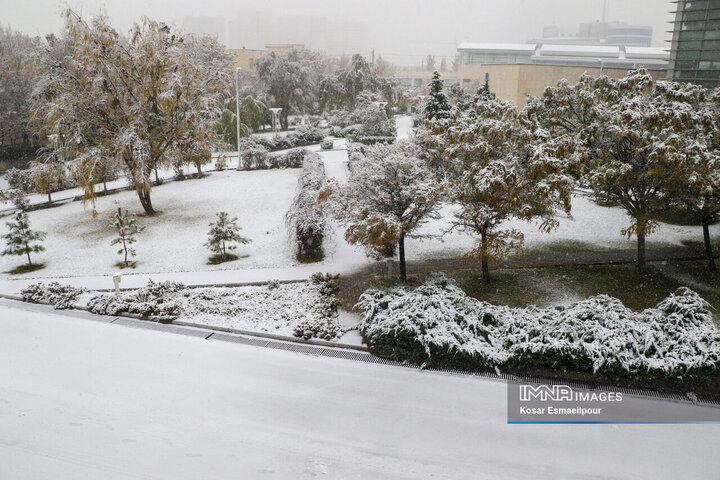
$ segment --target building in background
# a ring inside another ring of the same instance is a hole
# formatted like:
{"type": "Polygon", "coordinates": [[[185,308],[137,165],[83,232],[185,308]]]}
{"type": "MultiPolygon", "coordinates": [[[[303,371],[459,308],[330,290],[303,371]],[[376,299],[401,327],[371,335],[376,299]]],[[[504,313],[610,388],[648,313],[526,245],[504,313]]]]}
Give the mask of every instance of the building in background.
{"type": "Polygon", "coordinates": [[[302,15],[274,12],[240,11],[236,15],[224,17],[194,16],[184,18],[183,29],[192,33],[214,36],[229,49],[262,50],[264,46],[272,42],[285,45],[302,43],[335,55],[361,53],[365,54],[371,50],[367,24],[361,21],[349,20],[332,20],[318,15],[302,15]]]}
{"type": "Polygon", "coordinates": [[[720,86],[720,0],[678,0],[672,35],[668,78],[681,82],[687,82],[701,85],[705,87],[712,88],[720,86]]]}
{"type": "Polygon", "coordinates": [[[630,25],[623,22],[615,22],[597,21],[589,23],[581,23],[577,29],[566,29],[553,25],[543,27],[543,38],[539,41],[543,43],[556,44],[589,45],[606,45],[629,46],[647,47],[651,46],[652,40],[653,28],[649,26],[630,25]]]}
{"type": "Polygon", "coordinates": [[[511,101],[520,107],[526,105],[526,94],[537,96],[541,95],[546,87],[554,85],[563,78],[574,84],[584,72],[596,76],[601,73],[617,79],[625,76],[628,70],[643,66],[648,69],[654,78],[665,78],[667,73],[669,53],[661,48],[626,46],[550,44],[543,43],[527,44],[487,44],[463,43],[456,48],[460,56],[460,64],[455,75],[458,82],[465,87],[473,87],[483,81],[487,72],[489,75],[491,88],[498,98],[511,101]]]}

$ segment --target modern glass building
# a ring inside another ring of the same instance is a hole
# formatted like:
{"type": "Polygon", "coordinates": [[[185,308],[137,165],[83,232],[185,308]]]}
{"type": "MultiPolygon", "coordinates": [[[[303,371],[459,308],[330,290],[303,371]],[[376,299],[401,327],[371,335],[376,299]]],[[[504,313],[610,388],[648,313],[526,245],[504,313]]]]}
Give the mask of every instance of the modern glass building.
{"type": "Polygon", "coordinates": [[[677,9],[674,24],[669,67],[669,78],[678,81],[697,84],[710,88],[720,86],[720,0],[676,0],[677,9]]]}

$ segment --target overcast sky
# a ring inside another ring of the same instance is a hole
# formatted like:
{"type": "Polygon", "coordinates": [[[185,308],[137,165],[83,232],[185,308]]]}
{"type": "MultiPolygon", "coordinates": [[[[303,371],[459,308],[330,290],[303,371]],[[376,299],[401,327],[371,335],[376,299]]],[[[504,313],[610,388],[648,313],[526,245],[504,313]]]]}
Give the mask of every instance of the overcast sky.
{"type": "MultiPolygon", "coordinates": [[[[458,43],[465,41],[486,42],[521,42],[541,37],[543,26],[553,24],[563,27],[576,27],[579,23],[601,20],[604,0],[152,0],[69,0],[63,3],[56,0],[0,0],[0,23],[31,34],[57,33],[61,27],[59,12],[65,3],[89,16],[103,10],[119,30],[126,32],[134,21],[144,15],[181,26],[187,16],[236,16],[238,11],[275,12],[286,14],[310,15],[363,22],[367,24],[368,44],[388,59],[395,60],[428,54],[451,55],[458,43]]],[[[667,47],[670,13],[674,6],[669,0],[608,0],[607,20],[653,26],[653,46],[667,47]]],[[[295,43],[310,43],[308,39],[298,38],[295,43]]]]}

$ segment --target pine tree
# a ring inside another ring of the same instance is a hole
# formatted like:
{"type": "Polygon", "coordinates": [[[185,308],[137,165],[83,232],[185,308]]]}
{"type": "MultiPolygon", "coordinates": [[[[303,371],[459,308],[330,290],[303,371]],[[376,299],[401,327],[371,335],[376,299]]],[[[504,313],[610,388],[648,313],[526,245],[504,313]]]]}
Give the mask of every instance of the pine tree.
{"type": "Polygon", "coordinates": [[[475,96],[476,101],[481,101],[494,100],[496,95],[491,92],[489,84],[489,72],[485,72],[485,80],[483,85],[477,91],[475,96]]]}
{"type": "Polygon", "coordinates": [[[26,255],[28,260],[28,265],[32,265],[30,254],[31,252],[36,253],[46,250],[43,246],[34,242],[41,242],[46,236],[45,232],[34,231],[30,229],[29,219],[27,214],[23,212],[16,213],[14,222],[5,222],[10,232],[2,236],[5,241],[7,246],[1,255],[26,255]]]}
{"type": "Polygon", "coordinates": [[[141,225],[137,225],[135,215],[130,215],[127,210],[123,210],[120,207],[114,215],[114,221],[109,225],[118,230],[118,237],[111,241],[111,245],[122,244],[122,248],[118,249],[118,254],[124,254],[124,265],[129,267],[128,255],[135,257],[136,251],[131,246],[136,240],[135,235],[142,232],[146,227],[141,225]]]}
{"type": "Polygon", "coordinates": [[[424,116],[426,120],[431,120],[437,118],[447,118],[451,109],[446,96],[443,90],[443,82],[440,78],[440,74],[435,70],[430,86],[430,94],[424,109],[424,116]]]}
{"type": "Polygon", "coordinates": [[[228,250],[234,250],[237,246],[227,244],[233,242],[244,244],[249,244],[251,240],[238,234],[241,229],[237,224],[237,217],[229,218],[228,212],[217,212],[217,221],[209,223],[210,229],[208,233],[208,240],[204,245],[217,255],[218,259],[222,262],[233,258],[228,252],[228,250]]]}

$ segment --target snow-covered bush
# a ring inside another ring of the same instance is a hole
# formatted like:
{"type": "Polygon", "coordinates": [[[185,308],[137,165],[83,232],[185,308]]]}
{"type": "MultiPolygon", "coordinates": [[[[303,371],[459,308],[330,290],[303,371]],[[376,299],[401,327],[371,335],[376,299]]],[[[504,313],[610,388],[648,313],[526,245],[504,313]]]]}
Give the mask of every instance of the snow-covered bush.
{"type": "Polygon", "coordinates": [[[215,167],[217,171],[223,171],[227,168],[228,160],[227,162],[227,157],[225,155],[221,155],[219,156],[218,156],[215,163],[215,167]]]}
{"type": "Polygon", "coordinates": [[[282,169],[287,168],[301,168],[305,158],[313,153],[306,149],[293,149],[281,154],[270,154],[265,147],[251,143],[245,145],[241,152],[243,162],[237,169],[242,170],[282,169]]]}
{"type": "Polygon", "coordinates": [[[324,150],[331,150],[333,149],[334,143],[332,139],[328,138],[325,138],[320,144],[321,149],[324,150]]]}
{"type": "Polygon", "coordinates": [[[238,170],[249,170],[264,169],[268,168],[269,153],[267,148],[253,143],[247,143],[242,145],[240,150],[241,160],[238,165],[238,170]]]}
{"type": "Polygon", "coordinates": [[[182,311],[181,318],[196,323],[235,328],[266,331],[292,335],[306,339],[313,338],[334,339],[342,333],[337,314],[337,301],[334,296],[323,294],[320,290],[320,286],[311,282],[284,284],[272,282],[265,286],[232,288],[208,288],[188,289],[182,292],[179,299],[182,311]]]}
{"type": "Polygon", "coordinates": [[[22,170],[14,167],[9,169],[5,172],[4,177],[11,189],[12,188],[26,193],[35,193],[37,189],[32,177],[32,172],[29,170],[22,170]]]}
{"type": "Polygon", "coordinates": [[[328,226],[318,201],[318,194],[325,182],[326,178],[323,161],[316,153],[308,152],[303,163],[303,169],[298,182],[298,192],[285,216],[285,222],[290,238],[297,244],[297,256],[300,261],[306,262],[317,261],[323,258],[322,244],[324,236],[328,226]]]}
{"type": "Polygon", "coordinates": [[[366,154],[365,146],[360,143],[348,142],[347,147],[348,151],[349,167],[352,169],[353,164],[360,160],[364,158],[366,154]]]}
{"type": "Polygon", "coordinates": [[[364,143],[392,143],[396,136],[396,128],[394,120],[388,117],[384,107],[379,104],[368,102],[359,104],[353,111],[336,110],[326,119],[331,126],[331,133],[337,137],[345,137],[353,141],[364,143]]]}
{"type": "Polygon", "coordinates": [[[21,291],[22,298],[26,302],[46,304],[53,305],[55,309],[67,309],[72,307],[82,293],[86,291],[85,289],[60,284],[56,282],[52,282],[48,284],[40,283],[29,285],[21,291]]]}
{"type": "Polygon", "coordinates": [[[123,292],[119,295],[109,294],[100,294],[93,297],[88,301],[87,307],[89,312],[105,315],[115,315],[126,313],[138,315],[144,318],[152,317],[167,320],[177,317],[181,312],[181,306],[178,300],[179,293],[187,289],[183,284],[171,281],[156,283],[150,280],[144,288],[127,293],[123,292]]]}
{"type": "Polygon", "coordinates": [[[339,336],[341,332],[341,327],[337,321],[328,321],[327,317],[317,317],[303,320],[296,325],[294,331],[294,336],[308,340],[312,338],[316,338],[326,340],[331,340],[339,336]]]}
{"type": "Polygon", "coordinates": [[[320,143],[327,134],[327,130],[320,129],[309,125],[305,125],[290,133],[273,138],[254,136],[242,138],[240,142],[240,148],[241,152],[246,149],[262,147],[269,152],[274,151],[307,146],[320,143]]]}
{"type": "Polygon", "coordinates": [[[467,296],[463,291],[441,275],[432,277],[422,286],[412,289],[398,287],[386,290],[370,289],[362,295],[357,306],[365,313],[360,330],[367,343],[379,354],[413,362],[473,368],[508,367],[533,367],[568,368],[580,371],[641,375],[646,374],[672,375],[720,368],[720,331],[713,322],[708,304],[696,293],[686,288],[681,288],[655,307],[636,313],[627,308],[617,299],[603,294],[568,306],[542,309],[536,307],[516,308],[492,305],[467,296]]]}

